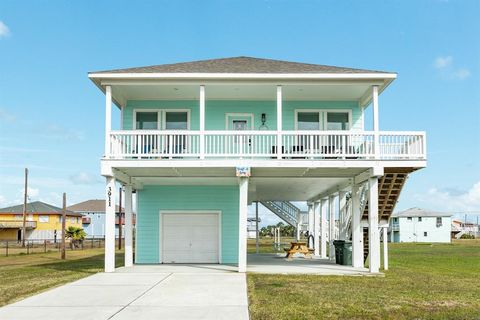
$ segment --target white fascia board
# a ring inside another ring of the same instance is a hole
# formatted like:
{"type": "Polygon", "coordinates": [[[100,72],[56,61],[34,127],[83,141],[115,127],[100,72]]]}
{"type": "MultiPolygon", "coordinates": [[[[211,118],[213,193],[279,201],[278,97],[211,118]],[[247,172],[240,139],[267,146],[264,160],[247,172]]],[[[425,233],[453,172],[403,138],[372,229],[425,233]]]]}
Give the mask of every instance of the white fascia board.
{"type": "Polygon", "coordinates": [[[283,74],[274,73],[270,74],[260,73],[91,73],[87,76],[92,79],[164,79],[395,79],[398,75],[395,73],[324,73],[297,73],[291,74],[287,73],[283,74]]]}
{"type": "Polygon", "coordinates": [[[374,160],[289,160],[282,159],[262,160],[235,159],[201,160],[170,160],[166,159],[156,160],[132,160],[110,159],[103,159],[101,162],[101,174],[105,176],[111,175],[112,168],[206,168],[234,168],[240,166],[263,168],[362,168],[368,169],[376,167],[382,167],[386,168],[391,167],[399,168],[403,167],[408,168],[422,168],[426,167],[426,160],[386,160],[382,161],[374,160]]]}

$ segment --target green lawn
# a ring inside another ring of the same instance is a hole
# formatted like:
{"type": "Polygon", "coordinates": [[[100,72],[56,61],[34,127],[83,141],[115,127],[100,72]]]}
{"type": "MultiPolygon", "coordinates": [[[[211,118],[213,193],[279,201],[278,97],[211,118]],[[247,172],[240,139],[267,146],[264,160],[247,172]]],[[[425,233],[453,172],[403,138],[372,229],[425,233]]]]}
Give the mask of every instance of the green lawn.
{"type": "MultiPolygon", "coordinates": [[[[248,283],[251,319],[372,319],[480,319],[480,240],[463,240],[448,244],[390,244],[390,269],[384,277],[357,277],[248,274],[248,283]]],[[[264,251],[269,249],[266,243],[264,251]]]]}
{"type": "MultiPolygon", "coordinates": [[[[5,305],[50,288],[64,284],[98,272],[103,270],[104,261],[103,248],[90,249],[71,251],[67,251],[67,260],[63,261],[59,259],[59,252],[40,253],[28,255],[20,255],[5,257],[0,257],[0,306],[5,305]]],[[[123,254],[117,252],[117,266],[123,265],[123,254]]]]}

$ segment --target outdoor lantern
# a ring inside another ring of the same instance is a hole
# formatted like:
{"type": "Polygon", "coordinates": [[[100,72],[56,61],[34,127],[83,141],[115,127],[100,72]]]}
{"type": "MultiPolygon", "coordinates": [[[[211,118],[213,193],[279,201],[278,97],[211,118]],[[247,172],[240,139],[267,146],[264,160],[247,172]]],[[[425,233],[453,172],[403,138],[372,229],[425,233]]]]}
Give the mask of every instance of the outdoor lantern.
{"type": "Polygon", "coordinates": [[[267,114],[263,113],[261,115],[261,127],[260,125],[259,130],[268,130],[268,126],[265,124],[266,120],[266,115],[267,114]]]}

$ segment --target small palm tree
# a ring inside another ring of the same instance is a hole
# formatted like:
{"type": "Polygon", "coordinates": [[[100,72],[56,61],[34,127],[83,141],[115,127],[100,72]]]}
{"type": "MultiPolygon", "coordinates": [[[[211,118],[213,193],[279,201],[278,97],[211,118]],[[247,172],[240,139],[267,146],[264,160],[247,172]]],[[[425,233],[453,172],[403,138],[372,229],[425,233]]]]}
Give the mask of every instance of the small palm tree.
{"type": "Polygon", "coordinates": [[[66,238],[71,240],[70,241],[70,246],[72,250],[75,248],[79,248],[86,236],[86,233],[82,228],[73,226],[69,226],[65,231],[66,238]]]}

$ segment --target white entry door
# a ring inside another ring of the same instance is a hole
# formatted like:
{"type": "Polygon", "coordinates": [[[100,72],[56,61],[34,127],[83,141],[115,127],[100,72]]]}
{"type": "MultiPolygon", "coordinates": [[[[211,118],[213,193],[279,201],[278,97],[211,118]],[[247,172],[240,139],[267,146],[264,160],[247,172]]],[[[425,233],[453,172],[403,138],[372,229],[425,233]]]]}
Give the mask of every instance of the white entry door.
{"type": "Polygon", "coordinates": [[[161,213],[161,251],[163,263],[220,263],[219,246],[219,234],[220,219],[218,213],[161,213]]]}

